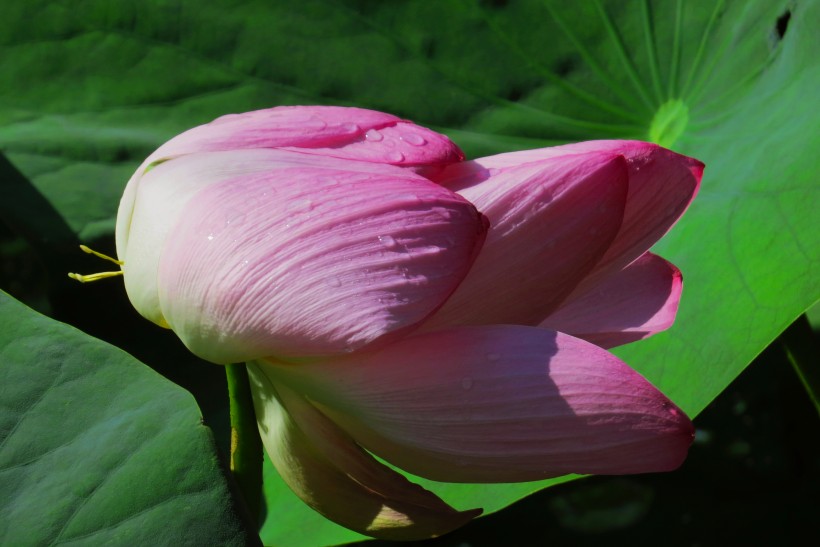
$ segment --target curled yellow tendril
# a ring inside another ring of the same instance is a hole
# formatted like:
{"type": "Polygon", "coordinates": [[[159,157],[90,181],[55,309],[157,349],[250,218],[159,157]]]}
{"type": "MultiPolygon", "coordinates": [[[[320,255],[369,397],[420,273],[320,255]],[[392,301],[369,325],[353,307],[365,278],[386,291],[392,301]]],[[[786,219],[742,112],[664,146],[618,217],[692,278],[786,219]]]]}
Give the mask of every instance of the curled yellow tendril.
{"type": "MultiPolygon", "coordinates": [[[[123,275],[123,270],[113,271],[94,273],[96,274],[85,275],[74,273],[67,273],[70,278],[83,283],[96,281],[101,279],[123,275]]],[[[84,245],[80,245],[80,248],[83,252],[94,255],[98,257],[116,264],[122,266],[124,262],[95,251],[84,245]]]]}

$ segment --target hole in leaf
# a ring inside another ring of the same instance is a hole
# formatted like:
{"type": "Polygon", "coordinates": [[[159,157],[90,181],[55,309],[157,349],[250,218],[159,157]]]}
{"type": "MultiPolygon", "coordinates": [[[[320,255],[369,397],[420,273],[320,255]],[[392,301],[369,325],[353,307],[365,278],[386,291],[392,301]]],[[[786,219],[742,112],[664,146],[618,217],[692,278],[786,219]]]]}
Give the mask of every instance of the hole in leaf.
{"type": "Polygon", "coordinates": [[[777,19],[775,28],[775,32],[778,40],[782,40],[788,28],[791,16],[791,11],[787,10],[777,19]]]}

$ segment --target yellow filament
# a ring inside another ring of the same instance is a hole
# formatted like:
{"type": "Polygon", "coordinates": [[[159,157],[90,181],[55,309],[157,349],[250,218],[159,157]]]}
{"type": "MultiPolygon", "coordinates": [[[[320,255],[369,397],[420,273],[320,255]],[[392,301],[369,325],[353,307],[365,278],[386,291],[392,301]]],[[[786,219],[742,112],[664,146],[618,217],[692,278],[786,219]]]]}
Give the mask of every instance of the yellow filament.
{"type": "Polygon", "coordinates": [[[73,273],[68,273],[69,277],[83,283],[96,281],[105,278],[106,278],[124,275],[122,271],[110,271],[108,272],[102,272],[88,275],[84,275],[73,273]]]}
{"type": "Polygon", "coordinates": [[[93,250],[88,247],[84,245],[80,245],[80,248],[83,252],[94,255],[105,260],[112,262],[118,265],[123,265],[124,262],[113,258],[106,255],[93,250]]]}
{"type": "MultiPolygon", "coordinates": [[[[102,272],[88,275],[84,275],[75,273],[67,273],[70,278],[83,283],[97,281],[101,279],[123,275],[123,270],[115,271],[102,272]]],[[[84,245],[80,245],[80,249],[84,252],[98,257],[116,264],[122,266],[124,262],[95,251],[84,245]]]]}

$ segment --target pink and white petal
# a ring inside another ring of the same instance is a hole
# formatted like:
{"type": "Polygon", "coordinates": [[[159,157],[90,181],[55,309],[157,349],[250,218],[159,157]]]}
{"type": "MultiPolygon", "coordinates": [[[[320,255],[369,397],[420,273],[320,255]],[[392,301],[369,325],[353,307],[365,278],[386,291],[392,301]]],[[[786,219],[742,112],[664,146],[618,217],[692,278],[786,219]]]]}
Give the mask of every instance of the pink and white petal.
{"type": "Polygon", "coordinates": [[[232,152],[214,152],[206,154],[194,154],[158,165],[142,177],[134,194],[130,214],[122,213],[117,217],[118,257],[124,261],[125,285],[130,300],[139,313],[155,323],[164,324],[159,302],[157,280],[160,256],[166,240],[178,217],[196,193],[211,185],[245,175],[293,166],[292,154],[271,150],[243,150],[232,152]]]}
{"type": "Polygon", "coordinates": [[[220,364],[266,357],[299,359],[355,351],[390,334],[399,336],[429,316],[447,299],[469,270],[485,238],[486,220],[463,198],[413,173],[390,167],[391,172],[297,166],[225,180],[202,189],[187,204],[166,239],[159,265],[159,299],[163,317],[192,352],[203,358],[220,364]]]}
{"type": "Polygon", "coordinates": [[[693,439],[693,427],[686,415],[635,371],[605,350],[570,336],[535,327],[511,326],[460,327],[412,336],[375,352],[362,353],[325,362],[297,365],[265,364],[266,375],[301,392],[367,450],[410,472],[434,480],[457,482],[513,482],[537,480],[571,473],[620,474],[667,471],[680,466],[693,439]]]}
{"type": "Polygon", "coordinates": [[[388,540],[419,540],[441,535],[462,526],[481,513],[480,509],[460,512],[449,506],[434,494],[413,483],[377,461],[306,400],[282,386],[274,386],[261,368],[249,363],[248,368],[259,429],[266,451],[283,479],[298,497],[327,518],[361,533],[388,540]]]}
{"type": "Polygon", "coordinates": [[[475,179],[477,171],[499,169],[551,159],[569,161],[574,155],[607,153],[623,155],[627,161],[629,177],[629,192],[625,208],[624,219],[617,237],[591,276],[598,279],[624,267],[646,251],[674,225],[688,207],[698,190],[704,167],[703,162],[676,153],[652,143],[637,141],[601,140],[504,154],[483,158],[461,165],[450,166],[437,176],[436,181],[457,190],[475,179]]]}
{"type": "MultiPolygon", "coordinates": [[[[324,158],[275,149],[241,150],[189,154],[155,166],[141,178],[128,206],[123,199],[117,219],[118,256],[124,261],[125,285],[131,302],[142,315],[158,324],[166,326],[159,306],[157,280],[160,255],[167,237],[184,208],[197,192],[213,184],[247,175],[267,172],[274,173],[279,170],[297,167],[316,167],[358,172],[364,174],[375,173],[385,175],[395,174],[399,177],[408,177],[407,173],[398,167],[330,158],[324,158]]],[[[238,213],[232,209],[223,220],[228,224],[238,213]]]]}
{"type": "Polygon", "coordinates": [[[603,348],[609,348],[643,339],[669,328],[674,322],[682,290],[682,276],[677,267],[660,257],[651,253],[646,253],[625,268],[592,283],[584,283],[556,310],[541,323],[543,327],[563,332],[588,341],[603,348]]]}
{"type": "Polygon", "coordinates": [[[473,268],[451,298],[423,327],[428,330],[454,325],[506,323],[536,325],[565,298],[595,266],[610,246],[620,227],[627,190],[626,166],[622,156],[603,153],[580,155],[553,161],[549,160],[501,170],[488,175],[483,181],[455,189],[488,217],[491,225],[486,242],[473,268]]]}
{"type": "MultiPolygon", "coordinates": [[[[464,159],[463,152],[446,136],[387,113],[358,108],[323,106],[285,106],[220,117],[211,122],[191,129],[166,142],[146,159],[127,183],[119,208],[118,218],[128,219],[141,177],[159,163],[190,154],[222,151],[260,149],[287,149],[324,158],[349,159],[398,166],[427,174],[438,172],[444,166],[464,159]]],[[[126,240],[118,228],[117,248],[125,248],[126,240]]]]}

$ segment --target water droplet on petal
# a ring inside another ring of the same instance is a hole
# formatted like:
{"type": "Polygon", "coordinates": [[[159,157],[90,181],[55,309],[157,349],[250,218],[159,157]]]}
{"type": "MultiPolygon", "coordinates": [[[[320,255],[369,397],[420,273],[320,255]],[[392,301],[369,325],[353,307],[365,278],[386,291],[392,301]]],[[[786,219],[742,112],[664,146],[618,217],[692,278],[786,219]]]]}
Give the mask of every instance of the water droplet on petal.
{"type": "Polygon", "coordinates": [[[486,356],[487,361],[492,362],[498,361],[500,359],[500,355],[496,353],[487,353],[486,356]]]}
{"type": "Polygon", "coordinates": [[[431,211],[439,217],[444,220],[451,220],[452,215],[450,210],[443,207],[433,207],[431,211]]]}
{"type": "Polygon", "coordinates": [[[327,127],[327,123],[323,120],[315,116],[312,116],[306,120],[305,127],[310,129],[314,131],[321,131],[327,127]]]}
{"type": "Polygon", "coordinates": [[[379,241],[380,241],[385,248],[391,249],[395,247],[396,246],[396,242],[394,238],[388,235],[384,236],[378,236],[379,241]]]}
{"type": "Polygon", "coordinates": [[[359,132],[360,128],[357,124],[353,123],[346,123],[341,126],[343,131],[348,134],[354,134],[359,132]]]}
{"type": "Polygon", "coordinates": [[[340,287],[342,283],[338,276],[330,276],[325,279],[325,284],[331,287],[336,288],[340,287]]]}
{"type": "Polygon", "coordinates": [[[461,387],[465,390],[469,390],[472,388],[473,384],[473,379],[469,377],[464,377],[461,381],[461,387]]]}
{"type": "Polygon", "coordinates": [[[208,241],[212,241],[214,238],[214,234],[212,233],[207,236],[208,241]]]}
{"type": "Polygon", "coordinates": [[[427,142],[422,136],[414,133],[408,133],[407,134],[403,134],[400,138],[409,144],[416,146],[424,146],[427,142]]]}
{"type": "Polygon", "coordinates": [[[367,141],[376,142],[382,141],[384,137],[377,129],[371,129],[366,132],[365,137],[367,141]]]}
{"type": "Polygon", "coordinates": [[[402,152],[394,150],[387,154],[387,160],[392,163],[397,163],[401,162],[406,158],[402,152]]]}

